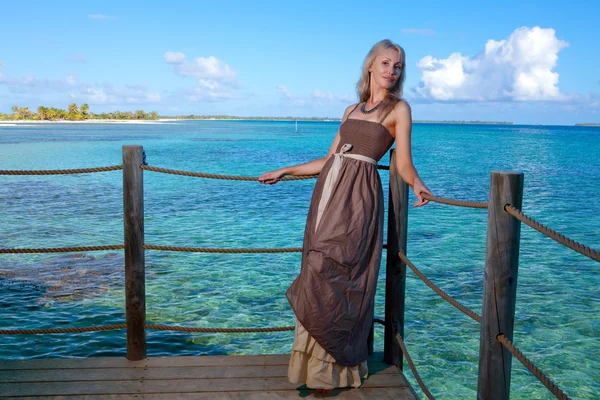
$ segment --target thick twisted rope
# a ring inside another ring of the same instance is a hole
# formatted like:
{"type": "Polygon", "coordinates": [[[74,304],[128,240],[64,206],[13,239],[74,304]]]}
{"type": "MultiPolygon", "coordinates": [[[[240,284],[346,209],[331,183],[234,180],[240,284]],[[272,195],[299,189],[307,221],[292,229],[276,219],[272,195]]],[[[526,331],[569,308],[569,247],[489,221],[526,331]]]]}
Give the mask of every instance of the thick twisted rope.
{"type": "Polygon", "coordinates": [[[204,248],[182,247],[170,246],[148,245],[143,245],[144,249],[151,250],[173,251],[188,252],[217,253],[280,253],[301,252],[303,248],[204,248]]]}
{"type": "Polygon", "coordinates": [[[409,354],[401,337],[399,333],[396,333],[395,337],[401,349],[412,372],[420,387],[428,399],[435,400],[433,396],[425,385],[417,371],[412,359],[409,354]]]}
{"type": "Polygon", "coordinates": [[[449,295],[430,281],[402,252],[399,252],[398,255],[401,260],[428,286],[436,293],[445,300],[464,313],[476,321],[481,323],[481,317],[477,314],[454,299],[449,295]]]}
{"type": "Polygon", "coordinates": [[[519,351],[505,335],[501,333],[502,334],[497,335],[497,340],[509,351],[545,386],[560,400],[570,400],[570,398],[555,384],[525,356],[519,351]]]}
{"type": "MultiPolygon", "coordinates": [[[[155,167],[144,165],[140,165],[140,169],[168,174],[181,175],[185,176],[205,178],[214,179],[229,180],[246,181],[257,181],[259,177],[245,176],[226,175],[216,174],[211,174],[178,170],[168,169],[155,167]]],[[[315,175],[308,175],[306,176],[291,176],[283,177],[279,180],[283,181],[300,180],[312,179],[318,177],[315,175]]]]}
{"type": "MultiPolygon", "coordinates": [[[[214,179],[248,181],[257,181],[259,177],[215,174],[211,174],[178,170],[168,169],[143,165],[139,167],[145,170],[169,174],[214,179]]],[[[307,175],[305,176],[286,176],[281,178],[280,181],[287,181],[300,180],[313,179],[318,177],[318,175],[307,175]]],[[[377,169],[389,170],[389,166],[378,166],[377,169]]]]}
{"type": "MultiPolygon", "coordinates": [[[[191,332],[218,333],[242,333],[265,332],[293,331],[296,327],[292,326],[275,327],[257,328],[210,328],[188,327],[175,326],[152,324],[146,324],[145,327],[149,329],[174,331],[191,332]]],[[[0,335],[6,335],[51,334],[74,333],[125,329],[127,324],[117,324],[115,325],[98,326],[75,328],[49,329],[18,330],[0,330],[0,335]]]]}
{"type": "Polygon", "coordinates": [[[293,326],[274,327],[258,328],[206,328],[186,327],[172,326],[166,325],[146,324],[146,328],[150,329],[175,331],[190,332],[220,333],[241,333],[264,332],[271,332],[292,331],[296,328],[293,326]]]}
{"type": "Polygon", "coordinates": [[[509,204],[508,204],[503,208],[506,212],[527,225],[563,245],[570,248],[575,251],[596,261],[600,262],[600,252],[573,240],[549,228],[528,216],[520,210],[509,204]]]}
{"type": "Polygon", "coordinates": [[[71,174],[90,173],[112,171],[116,170],[120,170],[123,168],[122,165],[117,165],[115,166],[102,167],[94,168],[76,169],[54,170],[0,170],[0,175],[48,175],[71,174]]]}
{"type": "Polygon", "coordinates": [[[488,208],[488,202],[477,202],[473,201],[457,200],[440,197],[428,195],[427,193],[421,192],[422,197],[427,200],[439,203],[444,204],[462,207],[473,208],[479,208],[484,209],[488,208]]]}
{"type": "Polygon", "coordinates": [[[13,249],[0,249],[0,254],[18,254],[41,253],[51,253],[74,252],[96,251],[111,250],[119,250],[124,249],[124,245],[120,244],[118,245],[92,246],[76,247],[54,248],[35,248],[13,249]]]}
{"type": "Polygon", "coordinates": [[[49,329],[24,330],[20,329],[14,330],[0,330],[0,335],[14,334],[15,335],[42,334],[53,334],[72,333],[76,333],[98,331],[114,330],[126,328],[126,324],[117,324],[115,325],[98,326],[75,328],[49,329]]]}

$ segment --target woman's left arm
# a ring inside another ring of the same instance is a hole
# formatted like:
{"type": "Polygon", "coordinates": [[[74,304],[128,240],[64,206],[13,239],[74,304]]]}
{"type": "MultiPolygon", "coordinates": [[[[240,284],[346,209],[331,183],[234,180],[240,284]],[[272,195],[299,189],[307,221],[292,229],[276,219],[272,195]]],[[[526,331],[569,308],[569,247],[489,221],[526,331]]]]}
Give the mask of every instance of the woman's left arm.
{"type": "Polygon", "coordinates": [[[416,169],[413,164],[411,149],[412,116],[410,106],[405,102],[401,101],[395,107],[393,112],[396,120],[395,124],[396,158],[396,169],[401,177],[413,190],[418,200],[413,206],[422,206],[430,202],[423,198],[421,193],[425,193],[433,195],[420,178],[416,169]]]}

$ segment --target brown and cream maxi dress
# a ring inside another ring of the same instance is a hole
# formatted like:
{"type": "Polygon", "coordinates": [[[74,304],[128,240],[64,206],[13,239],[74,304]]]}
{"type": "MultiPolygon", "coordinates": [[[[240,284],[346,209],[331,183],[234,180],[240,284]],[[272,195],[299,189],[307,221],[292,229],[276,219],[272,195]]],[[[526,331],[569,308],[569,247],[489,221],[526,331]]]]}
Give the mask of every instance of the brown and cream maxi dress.
{"type": "Polygon", "coordinates": [[[340,144],[336,152],[325,164],[316,183],[308,214],[304,237],[301,271],[287,292],[287,297],[297,319],[294,341],[288,372],[289,380],[293,383],[305,382],[309,388],[328,389],[339,387],[360,387],[362,378],[367,376],[367,339],[373,319],[374,298],[382,254],[384,204],[382,187],[376,163],[386,154],[394,140],[389,131],[379,122],[348,118],[340,126],[340,144]]]}

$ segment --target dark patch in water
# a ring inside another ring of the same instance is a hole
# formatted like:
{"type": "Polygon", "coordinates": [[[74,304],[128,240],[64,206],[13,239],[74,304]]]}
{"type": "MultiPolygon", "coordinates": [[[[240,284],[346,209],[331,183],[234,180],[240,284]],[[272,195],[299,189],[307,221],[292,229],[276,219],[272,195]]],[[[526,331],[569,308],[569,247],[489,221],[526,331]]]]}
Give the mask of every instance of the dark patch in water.
{"type": "Polygon", "coordinates": [[[410,239],[423,240],[439,239],[441,236],[438,232],[430,232],[418,231],[416,232],[415,232],[410,235],[410,239]]]}
{"type": "Polygon", "coordinates": [[[118,289],[124,287],[124,278],[123,255],[119,253],[109,253],[99,256],[82,253],[70,253],[60,255],[40,265],[26,266],[22,265],[15,268],[0,268],[0,301],[11,298],[10,294],[19,292],[19,303],[24,304],[23,295],[36,295],[38,303],[50,300],[59,300],[76,301],[104,294],[111,289],[118,289]]]}

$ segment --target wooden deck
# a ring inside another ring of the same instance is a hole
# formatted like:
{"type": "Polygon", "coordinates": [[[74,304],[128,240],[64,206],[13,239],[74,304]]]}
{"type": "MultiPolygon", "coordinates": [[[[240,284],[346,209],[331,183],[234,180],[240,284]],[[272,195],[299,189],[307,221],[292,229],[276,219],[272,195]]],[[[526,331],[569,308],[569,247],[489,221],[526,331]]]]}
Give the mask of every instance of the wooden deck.
{"type": "Polygon", "coordinates": [[[375,399],[416,400],[414,392],[397,368],[383,363],[381,354],[376,353],[369,360],[369,377],[360,389],[351,389],[336,390],[325,396],[297,384],[290,384],[287,379],[287,365],[290,355],[166,357],[153,357],[132,363],[124,358],[48,359],[0,361],[0,399],[26,398],[31,399],[161,399],[167,400],[188,399],[294,399],[312,398],[355,399],[375,399]]]}

